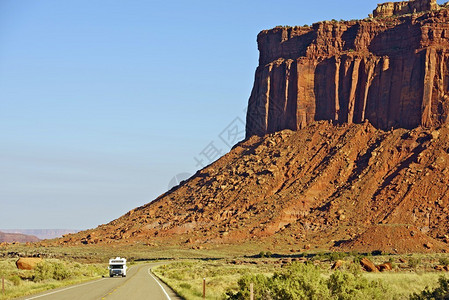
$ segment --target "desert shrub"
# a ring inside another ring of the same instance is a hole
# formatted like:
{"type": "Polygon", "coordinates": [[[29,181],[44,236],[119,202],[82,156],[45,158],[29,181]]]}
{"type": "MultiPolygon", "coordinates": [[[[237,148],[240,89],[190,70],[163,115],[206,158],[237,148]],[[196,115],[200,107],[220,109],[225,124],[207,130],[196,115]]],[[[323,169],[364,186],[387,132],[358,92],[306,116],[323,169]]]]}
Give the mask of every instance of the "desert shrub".
{"type": "Polygon", "coordinates": [[[37,264],[34,270],[34,274],[33,281],[37,282],[52,278],[53,271],[53,267],[52,264],[45,262],[41,262],[37,264]]]}
{"type": "Polygon", "coordinates": [[[72,275],[71,271],[64,264],[60,262],[55,262],[57,263],[53,263],[53,279],[58,280],[62,280],[69,279],[72,275]]]}
{"type": "Polygon", "coordinates": [[[331,252],[329,255],[329,259],[332,261],[340,260],[348,256],[348,254],[343,252],[331,252]]]}
{"type": "Polygon", "coordinates": [[[449,265],[449,258],[445,257],[443,257],[439,259],[439,264],[446,266],[449,265]]]}
{"type": "Polygon", "coordinates": [[[11,276],[7,279],[10,279],[8,280],[12,282],[14,286],[18,286],[20,285],[22,281],[20,277],[17,275],[13,275],[11,276]]]}
{"type": "Polygon", "coordinates": [[[304,264],[296,263],[279,273],[275,273],[271,280],[271,287],[273,294],[273,299],[320,299],[328,297],[328,290],[324,279],[321,275],[319,267],[309,264],[304,264]]]}
{"type": "Polygon", "coordinates": [[[352,253],[342,252],[324,252],[322,253],[318,253],[311,258],[311,260],[315,261],[316,260],[322,261],[324,260],[328,260],[332,261],[341,260],[345,258],[353,255],[352,253]]]}
{"type": "Polygon", "coordinates": [[[362,274],[362,269],[360,263],[356,263],[352,261],[347,261],[338,269],[341,271],[348,272],[350,273],[358,276],[362,274]]]}
{"type": "Polygon", "coordinates": [[[358,274],[347,272],[336,271],[331,275],[327,281],[327,285],[329,289],[333,299],[380,299],[385,299],[385,295],[388,291],[388,289],[382,282],[378,281],[370,281],[358,274]]]}
{"type": "Polygon", "coordinates": [[[433,290],[429,290],[428,286],[419,294],[415,293],[411,295],[409,299],[412,300],[416,300],[433,299],[437,300],[442,299],[449,299],[449,279],[448,279],[444,277],[440,277],[439,280],[439,286],[433,290]]]}
{"type": "Polygon", "coordinates": [[[267,257],[268,258],[272,256],[273,254],[269,251],[266,252],[262,251],[257,255],[261,258],[267,257]]]}
{"type": "Polygon", "coordinates": [[[180,272],[179,273],[177,272],[172,272],[174,271],[170,272],[170,278],[174,279],[175,280],[181,281],[185,279],[185,275],[184,274],[180,272]]]}
{"type": "Polygon", "coordinates": [[[187,283],[182,283],[181,282],[180,287],[186,289],[191,289],[192,288],[191,284],[187,283]]]}
{"type": "Polygon", "coordinates": [[[254,275],[245,275],[238,281],[239,291],[235,292],[230,291],[226,293],[227,299],[238,300],[249,299],[250,295],[250,284],[253,283],[254,289],[254,293],[255,299],[266,299],[267,296],[270,295],[269,278],[265,276],[260,274],[254,275]]]}
{"type": "Polygon", "coordinates": [[[422,261],[418,258],[410,258],[408,262],[408,266],[411,268],[416,269],[417,267],[421,262],[422,261]]]}
{"type": "Polygon", "coordinates": [[[59,280],[63,280],[71,278],[73,274],[63,263],[59,262],[42,262],[36,265],[36,269],[35,267],[33,281],[37,282],[49,279],[59,280]]]}
{"type": "Polygon", "coordinates": [[[331,274],[329,278],[322,276],[320,268],[311,264],[305,264],[295,263],[270,277],[262,275],[245,275],[238,281],[239,289],[237,292],[229,292],[225,295],[230,299],[249,299],[250,284],[254,283],[254,289],[255,299],[277,299],[281,300],[306,299],[337,299],[341,300],[358,299],[385,299],[385,295],[388,291],[385,285],[379,281],[370,281],[365,278],[358,272],[345,272],[337,271],[331,274]]]}
{"type": "Polygon", "coordinates": [[[354,256],[353,261],[356,264],[360,264],[360,261],[364,258],[368,256],[369,255],[360,254],[358,254],[354,256]]]}
{"type": "Polygon", "coordinates": [[[312,261],[319,261],[328,260],[329,258],[329,253],[317,253],[310,257],[311,262],[312,261]]]}

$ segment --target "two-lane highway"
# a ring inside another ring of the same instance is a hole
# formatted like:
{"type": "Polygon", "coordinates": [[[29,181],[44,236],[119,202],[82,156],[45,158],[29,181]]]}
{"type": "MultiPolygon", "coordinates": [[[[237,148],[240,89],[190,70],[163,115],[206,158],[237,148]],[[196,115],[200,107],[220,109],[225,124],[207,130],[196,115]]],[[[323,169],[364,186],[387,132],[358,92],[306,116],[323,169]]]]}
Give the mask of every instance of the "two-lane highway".
{"type": "Polygon", "coordinates": [[[30,300],[34,299],[39,300],[73,300],[77,299],[84,300],[96,300],[103,299],[107,300],[140,299],[160,300],[181,299],[168,287],[157,279],[151,272],[151,268],[157,265],[157,263],[132,266],[128,271],[127,277],[104,278],[93,281],[71,286],[48,291],[36,295],[19,298],[30,300]]]}

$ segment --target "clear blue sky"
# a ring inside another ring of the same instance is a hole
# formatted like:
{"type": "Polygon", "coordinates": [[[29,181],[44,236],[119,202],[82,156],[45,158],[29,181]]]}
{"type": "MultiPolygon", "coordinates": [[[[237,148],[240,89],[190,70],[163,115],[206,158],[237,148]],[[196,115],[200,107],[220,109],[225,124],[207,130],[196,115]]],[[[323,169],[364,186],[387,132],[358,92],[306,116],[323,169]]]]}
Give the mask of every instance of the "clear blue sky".
{"type": "Polygon", "coordinates": [[[279,25],[296,25],[311,24],[320,20],[365,18],[375,7],[379,0],[351,1],[202,1],[34,0],[0,0],[0,228],[90,228],[117,218],[131,209],[149,202],[168,189],[170,180],[179,173],[194,173],[198,168],[195,158],[207,160],[203,152],[211,142],[224,153],[230,149],[220,138],[220,133],[236,118],[244,119],[244,110],[251,90],[258,57],[256,38],[259,31],[279,25]]]}

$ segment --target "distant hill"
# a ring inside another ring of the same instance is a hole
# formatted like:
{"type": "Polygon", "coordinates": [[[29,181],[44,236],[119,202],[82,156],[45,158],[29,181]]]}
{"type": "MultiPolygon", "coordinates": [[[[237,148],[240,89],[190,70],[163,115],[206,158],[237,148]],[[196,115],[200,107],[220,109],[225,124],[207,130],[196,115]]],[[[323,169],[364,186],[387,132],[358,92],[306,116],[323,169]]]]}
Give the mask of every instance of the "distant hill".
{"type": "Polygon", "coordinates": [[[18,233],[9,233],[1,232],[0,230],[0,243],[6,242],[10,243],[15,242],[23,243],[30,242],[37,242],[41,239],[33,235],[29,235],[18,233]]]}
{"type": "Polygon", "coordinates": [[[71,229],[0,229],[0,231],[4,232],[5,233],[15,233],[28,235],[32,235],[37,237],[40,239],[51,239],[61,237],[66,234],[79,232],[81,230],[71,229]]]}

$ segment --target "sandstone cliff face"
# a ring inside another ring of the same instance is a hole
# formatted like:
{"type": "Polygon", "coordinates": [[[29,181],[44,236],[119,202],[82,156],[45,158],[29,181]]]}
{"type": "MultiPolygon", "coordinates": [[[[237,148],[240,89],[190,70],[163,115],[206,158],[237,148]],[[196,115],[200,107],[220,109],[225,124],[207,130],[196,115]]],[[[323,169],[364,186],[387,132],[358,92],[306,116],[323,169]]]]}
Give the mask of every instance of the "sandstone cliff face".
{"type": "Polygon", "coordinates": [[[315,24],[311,27],[279,27],[261,32],[258,36],[258,47],[260,52],[259,65],[256,71],[254,86],[250,97],[247,118],[247,136],[262,135],[284,129],[299,129],[316,120],[329,120],[335,123],[361,123],[368,119],[375,127],[382,129],[399,128],[413,128],[421,125],[428,127],[448,122],[449,106],[449,10],[443,9],[436,11],[394,18],[339,22],[323,22],[315,24]]]}
{"type": "Polygon", "coordinates": [[[412,1],[393,2],[389,2],[378,4],[377,8],[373,12],[373,17],[387,17],[397,15],[403,15],[412,13],[429,11],[438,9],[439,7],[436,0],[410,0],[412,1]]]}

